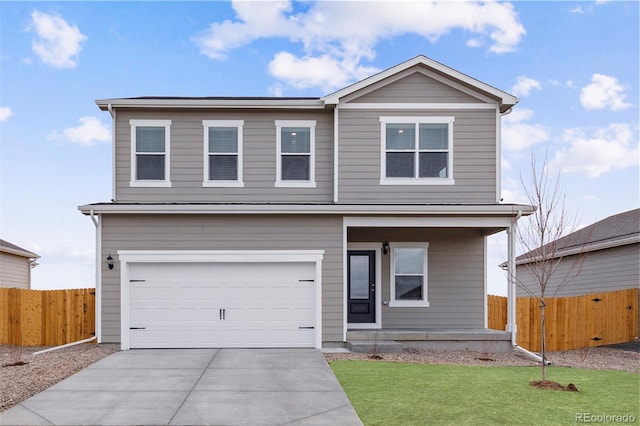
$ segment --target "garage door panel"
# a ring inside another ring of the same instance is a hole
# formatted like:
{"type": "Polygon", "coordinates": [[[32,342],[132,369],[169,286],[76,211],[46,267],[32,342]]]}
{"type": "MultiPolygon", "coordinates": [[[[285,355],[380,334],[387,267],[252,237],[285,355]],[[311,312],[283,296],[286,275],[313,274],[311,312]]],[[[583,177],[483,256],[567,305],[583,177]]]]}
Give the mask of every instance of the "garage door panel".
{"type": "Polygon", "coordinates": [[[136,263],[129,266],[130,286],[130,325],[144,330],[130,330],[130,347],[314,347],[314,326],[315,304],[315,263],[286,263],[136,263]]]}

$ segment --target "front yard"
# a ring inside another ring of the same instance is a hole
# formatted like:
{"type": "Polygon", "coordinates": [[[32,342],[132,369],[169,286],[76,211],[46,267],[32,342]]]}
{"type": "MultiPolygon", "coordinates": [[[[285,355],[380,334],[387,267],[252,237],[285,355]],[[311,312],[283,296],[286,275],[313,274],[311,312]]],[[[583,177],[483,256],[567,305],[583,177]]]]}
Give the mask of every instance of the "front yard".
{"type": "Polygon", "coordinates": [[[599,423],[636,423],[640,421],[640,383],[638,374],[622,371],[582,369],[552,366],[548,368],[548,378],[564,385],[574,383],[580,392],[542,390],[530,387],[528,381],[540,379],[540,367],[509,367],[415,364],[392,362],[333,360],[330,365],[360,417],[365,425],[488,425],[505,424],[509,425],[599,423]]]}

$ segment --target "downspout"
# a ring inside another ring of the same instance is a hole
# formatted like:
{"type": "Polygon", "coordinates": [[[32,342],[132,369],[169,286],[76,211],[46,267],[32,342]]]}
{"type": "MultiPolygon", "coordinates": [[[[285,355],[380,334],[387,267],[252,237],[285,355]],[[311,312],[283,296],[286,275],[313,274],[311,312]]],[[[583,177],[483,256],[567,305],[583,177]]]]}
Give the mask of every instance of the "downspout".
{"type": "Polygon", "coordinates": [[[96,228],[96,256],[95,301],[95,337],[98,343],[102,343],[101,334],[101,308],[102,304],[101,279],[101,261],[102,257],[101,242],[101,220],[96,219],[92,208],[90,211],[90,216],[96,228]]]}
{"type": "MultiPolygon", "coordinates": [[[[517,225],[517,221],[522,217],[522,210],[518,210],[515,218],[511,227],[508,231],[509,236],[508,241],[508,296],[508,323],[510,326],[511,338],[511,342],[513,349],[521,353],[542,364],[543,360],[541,356],[522,347],[517,344],[516,306],[517,295],[516,288],[516,272],[515,249],[515,238],[517,225]]],[[[547,365],[551,364],[547,359],[547,365]]]]}
{"type": "Polygon", "coordinates": [[[338,104],[336,104],[334,110],[334,141],[333,170],[334,168],[333,177],[333,202],[337,205],[339,198],[339,181],[338,183],[339,175],[338,171],[339,157],[339,123],[338,104]]]}
{"type": "Polygon", "coordinates": [[[110,102],[107,106],[107,109],[112,119],[112,180],[112,201],[115,201],[116,197],[116,172],[115,174],[116,166],[116,142],[115,144],[116,138],[116,113],[112,106],[110,102]]]}

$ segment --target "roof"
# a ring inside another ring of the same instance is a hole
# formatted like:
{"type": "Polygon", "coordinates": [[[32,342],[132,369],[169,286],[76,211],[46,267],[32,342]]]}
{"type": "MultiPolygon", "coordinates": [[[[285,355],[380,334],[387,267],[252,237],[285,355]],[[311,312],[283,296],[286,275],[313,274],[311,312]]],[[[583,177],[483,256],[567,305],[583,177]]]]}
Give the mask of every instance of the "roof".
{"type": "MultiPolygon", "coordinates": [[[[640,208],[613,215],[558,239],[550,244],[557,244],[557,256],[564,256],[609,248],[617,247],[628,244],[640,243],[640,208]]],[[[536,249],[521,255],[516,258],[517,263],[522,264],[534,258],[533,254],[540,251],[536,249]]]]}
{"type": "Polygon", "coordinates": [[[3,252],[29,258],[38,259],[40,256],[34,253],[24,249],[16,245],[4,240],[0,239],[0,252],[3,252]]]}
{"type": "Polygon", "coordinates": [[[458,71],[446,66],[423,55],[419,55],[409,60],[357,82],[323,97],[189,97],[167,96],[148,96],[124,98],[100,99],[95,101],[102,111],[110,108],[136,107],[173,108],[250,108],[254,109],[271,108],[324,109],[337,105],[342,98],[416,66],[421,66],[462,85],[484,94],[497,101],[501,112],[506,112],[518,102],[518,98],[458,71]]]}

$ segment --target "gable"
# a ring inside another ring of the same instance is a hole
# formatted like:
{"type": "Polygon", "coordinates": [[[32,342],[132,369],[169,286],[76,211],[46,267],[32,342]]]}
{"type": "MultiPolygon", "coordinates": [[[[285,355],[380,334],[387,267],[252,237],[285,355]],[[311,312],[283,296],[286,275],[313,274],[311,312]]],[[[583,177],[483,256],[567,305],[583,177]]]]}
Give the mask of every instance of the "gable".
{"type": "Polygon", "coordinates": [[[352,94],[346,101],[352,103],[478,103],[485,102],[478,96],[472,96],[468,90],[464,91],[426,74],[417,69],[413,69],[399,78],[390,78],[382,81],[372,87],[368,87],[352,94]]]}

